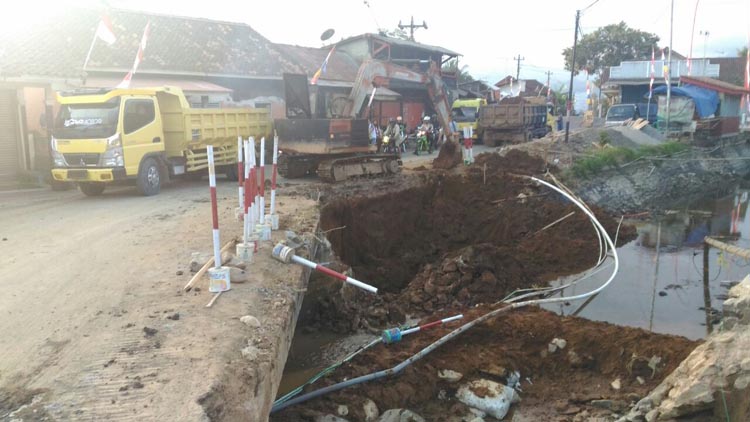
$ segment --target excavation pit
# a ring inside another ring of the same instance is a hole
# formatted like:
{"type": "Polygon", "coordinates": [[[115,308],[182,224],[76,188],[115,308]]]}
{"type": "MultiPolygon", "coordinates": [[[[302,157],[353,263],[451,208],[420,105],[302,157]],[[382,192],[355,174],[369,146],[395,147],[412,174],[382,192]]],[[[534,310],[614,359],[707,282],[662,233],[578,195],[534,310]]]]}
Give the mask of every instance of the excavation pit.
{"type": "MultiPolygon", "coordinates": [[[[524,154],[512,152],[506,156],[486,155],[478,157],[476,166],[450,173],[433,172],[423,177],[419,185],[378,196],[332,197],[321,211],[321,225],[336,257],[332,266],[338,270],[350,269],[355,277],[381,289],[377,296],[363,293],[329,280],[312,279],[298,325],[305,333],[369,331],[374,335],[380,330],[416,320],[425,323],[462,312],[467,322],[497,307],[492,305],[518,289],[544,286],[559,276],[578,273],[593,266],[599,258],[599,244],[590,220],[565,198],[519,175],[542,174],[545,164],[524,154]]],[[[535,308],[519,310],[478,325],[407,368],[397,376],[352,387],[273,414],[271,420],[312,420],[324,414],[336,414],[339,405],[349,406],[348,420],[366,420],[362,409],[367,398],[374,401],[379,410],[410,408],[429,420],[459,420],[470,411],[454,399],[457,386],[437,377],[438,370],[449,369],[462,373],[467,381],[483,378],[502,382],[509,371],[518,370],[523,378],[522,403],[512,409],[534,420],[549,420],[591,409],[591,414],[612,413],[612,409],[597,409],[592,400],[613,400],[616,407],[625,407],[653,387],[695,347],[696,343],[681,337],[660,335],[634,329],[558,315],[535,308]],[[548,346],[556,338],[566,340],[567,348],[551,353],[548,346]],[[652,371],[644,365],[656,355],[660,361],[658,368],[652,371]],[[609,386],[618,379],[619,390],[609,386]]],[[[456,323],[416,334],[393,345],[372,347],[303,391],[308,392],[348,379],[393,367],[462,324],[456,323]]],[[[597,216],[613,238],[618,223],[595,208],[597,216]]],[[[620,234],[620,244],[633,236],[633,231],[625,228],[620,234]]]]}

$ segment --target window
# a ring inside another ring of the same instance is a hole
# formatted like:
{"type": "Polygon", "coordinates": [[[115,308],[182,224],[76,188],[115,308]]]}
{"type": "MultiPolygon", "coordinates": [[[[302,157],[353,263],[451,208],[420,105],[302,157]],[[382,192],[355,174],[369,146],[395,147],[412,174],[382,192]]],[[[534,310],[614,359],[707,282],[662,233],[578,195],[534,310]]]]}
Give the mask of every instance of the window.
{"type": "Polygon", "coordinates": [[[153,101],[144,99],[145,100],[129,100],[125,103],[124,126],[124,130],[125,134],[129,134],[140,129],[154,121],[155,115],[154,105],[153,101]]]}

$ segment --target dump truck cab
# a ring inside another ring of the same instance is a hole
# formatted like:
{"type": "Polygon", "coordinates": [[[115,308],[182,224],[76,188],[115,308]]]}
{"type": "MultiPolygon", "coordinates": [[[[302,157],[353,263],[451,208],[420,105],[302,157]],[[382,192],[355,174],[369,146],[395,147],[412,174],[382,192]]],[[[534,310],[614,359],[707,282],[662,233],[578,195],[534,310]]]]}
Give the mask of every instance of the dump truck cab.
{"type": "Polygon", "coordinates": [[[236,108],[216,109],[192,109],[181,90],[173,87],[77,91],[57,94],[61,109],[55,121],[51,146],[54,163],[52,173],[54,180],[75,182],[86,195],[97,195],[103,192],[107,184],[118,182],[134,182],[143,195],[158,194],[162,182],[173,176],[185,174],[203,174],[208,166],[206,148],[209,144],[214,146],[217,169],[226,173],[232,178],[236,177],[237,138],[251,136],[271,136],[272,124],[269,110],[236,108]]]}
{"type": "Polygon", "coordinates": [[[484,99],[478,98],[476,99],[471,99],[455,100],[452,106],[452,119],[456,122],[459,133],[462,133],[464,128],[468,127],[472,127],[472,136],[475,141],[478,137],[477,123],[479,118],[479,110],[481,106],[487,105],[487,101],[484,99]]]}
{"type": "Polygon", "coordinates": [[[56,180],[76,181],[84,193],[97,195],[103,191],[106,183],[135,179],[140,190],[147,195],[158,193],[162,180],[169,177],[165,161],[166,150],[161,106],[174,107],[189,107],[180,90],[165,88],[161,89],[122,89],[91,91],[79,91],[60,93],[57,98],[61,106],[55,121],[51,146],[54,163],[53,176],[56,180]],[[157,96],[168,96],[173,99],[157,100],[157,96]]]}

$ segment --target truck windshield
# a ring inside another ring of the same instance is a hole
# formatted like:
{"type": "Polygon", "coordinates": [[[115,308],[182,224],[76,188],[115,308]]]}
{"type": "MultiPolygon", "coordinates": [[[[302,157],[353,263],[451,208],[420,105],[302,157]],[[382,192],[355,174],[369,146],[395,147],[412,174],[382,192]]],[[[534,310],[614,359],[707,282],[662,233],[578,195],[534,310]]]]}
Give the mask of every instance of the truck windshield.
{"type": "Polygon", "coordinates": [[[120,97],[112,99],[105,103],[83,104],[63,104],[55,122],[54,134],[55,138],[62,139],[97,138],[104,138],[109,137],[115,134],[118,122],[120,105],[120,97]]]}
{"type": "Polygon", "coordinates": [[[634,107],[630,106],[614,106],[609,109],[607,116],[607,120],[624,120],[629,118],[633,118],[635,114],[634,107]]]}
{"type": "Polygon", "coordinates": [[[475,122],[477,119],[477,109],[474,107],[457,107],[452,109],[452,116],[454,121],[459,122],[475,122]]]}

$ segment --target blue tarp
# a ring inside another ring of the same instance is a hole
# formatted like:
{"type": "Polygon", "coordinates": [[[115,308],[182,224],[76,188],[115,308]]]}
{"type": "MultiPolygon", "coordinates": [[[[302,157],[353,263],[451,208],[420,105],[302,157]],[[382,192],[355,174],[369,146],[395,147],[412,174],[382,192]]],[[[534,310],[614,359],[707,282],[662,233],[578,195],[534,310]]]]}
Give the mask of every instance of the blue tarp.
{"type": "MultiPolygon", "coordinates": [[[[694,102],[696,106],[696,110],[700,118],[706,118],[716,113],[719,102],[719,97],[718,92],[688,84],[686,84],[680,87],[672,87],[671,91],[671,95],[680,96],[685,96],[691,98],[694,102]]],[[[654,89],[653,94],[656,95],[662,95],[667,93],[667,86],[661,86],[654,89]]]]}

